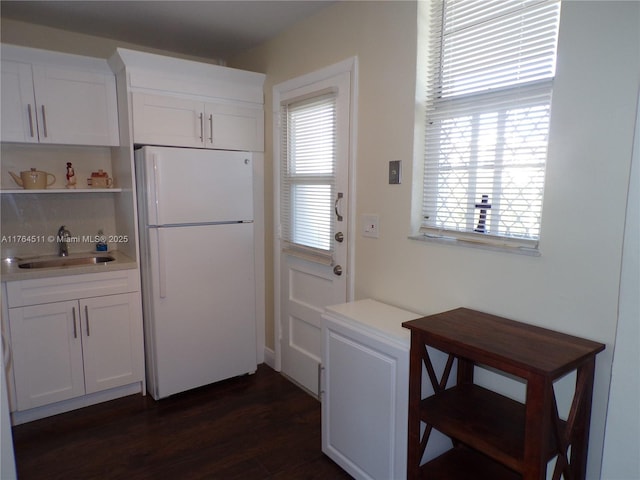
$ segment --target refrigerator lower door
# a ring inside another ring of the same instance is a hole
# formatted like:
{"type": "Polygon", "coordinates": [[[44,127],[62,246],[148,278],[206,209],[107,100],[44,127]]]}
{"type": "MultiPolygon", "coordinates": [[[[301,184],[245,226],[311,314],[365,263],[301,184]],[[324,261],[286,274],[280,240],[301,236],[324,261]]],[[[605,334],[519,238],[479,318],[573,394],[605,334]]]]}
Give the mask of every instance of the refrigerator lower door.
{"type": "Polygon", "coordinates": [[[253,223],[239,223],[226,225],[210,225],[148,229],[148,239],[150,267],[146,271],[151,288],[147,289],[146,308],[147,357],[150,364],[148,381],[151,393],[156,399],[235,376],[256,371],[257,366],[256,347],[255,295],[253,245],[253,223]]]}

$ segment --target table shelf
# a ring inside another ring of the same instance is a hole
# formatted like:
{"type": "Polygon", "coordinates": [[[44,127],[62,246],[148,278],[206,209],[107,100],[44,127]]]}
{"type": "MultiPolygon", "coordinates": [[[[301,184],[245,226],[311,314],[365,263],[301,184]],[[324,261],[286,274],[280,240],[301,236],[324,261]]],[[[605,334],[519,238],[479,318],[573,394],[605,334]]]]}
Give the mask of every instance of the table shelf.
{"type": "MultiPolygon", "coordinates": [[[[422,400],[420,404],[420,420],[447,435],[518,472],[523,471],[526,408],[524,404],[474,384],[462,384],[446,390],[422,400]]],[[[550,435],[548,442],[547,461],[556,455],[557,447],[554,435],[550,435]]],[[[561,421],[563,428],[566,422],[561,421]]]]}
{"type": "Polygon", "coordinates": [[[485,456],[468,448],[462,447],[456,447],[446,452],[442,455],[423,465],[420,471],[420,478],[426,480],[520,480],[522,477],[518,474],[499,464],[490,460],[485,456]]]}

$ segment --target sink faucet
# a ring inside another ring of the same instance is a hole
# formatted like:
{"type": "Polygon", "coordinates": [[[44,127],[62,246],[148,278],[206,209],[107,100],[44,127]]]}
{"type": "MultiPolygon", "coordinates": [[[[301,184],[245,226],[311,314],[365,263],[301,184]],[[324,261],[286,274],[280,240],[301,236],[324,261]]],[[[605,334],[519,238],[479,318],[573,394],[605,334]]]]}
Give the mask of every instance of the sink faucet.
{"type": "Polygon", "coordinates": [[[68,246],[67,242],[70,236],[70,233],[63,224],[58,231],[56,240],[58,244],[58,252],[59,256],[68,256],[68,246]]]}

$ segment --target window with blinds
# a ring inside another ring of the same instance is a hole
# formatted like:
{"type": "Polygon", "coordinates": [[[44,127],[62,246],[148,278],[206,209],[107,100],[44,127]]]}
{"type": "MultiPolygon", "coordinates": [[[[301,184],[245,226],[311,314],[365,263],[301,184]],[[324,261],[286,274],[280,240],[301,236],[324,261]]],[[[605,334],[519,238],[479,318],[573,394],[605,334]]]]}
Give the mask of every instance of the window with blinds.
{"type": "Polygon", "coordinates": [[[499,0],[493,1],[446,0],[433,2],[432,23],[430,27],[426,113],[425,159],[421,232],[429,236],[441,236],[507,246],[537,248],[540,230],[553,77],[555,73],[556,48],[560,9],[560,0],[499,0]]]}
{"type": "Polygon", "coordinates": [[[333,244],[334,218],[331,201],[335,196],[336,160],[336,95],[333,91],[281,105],[281,202],[280,208],[283,248],[293,254],[311,256],[317,261],[330,264],[333,256],[333,244]]]}

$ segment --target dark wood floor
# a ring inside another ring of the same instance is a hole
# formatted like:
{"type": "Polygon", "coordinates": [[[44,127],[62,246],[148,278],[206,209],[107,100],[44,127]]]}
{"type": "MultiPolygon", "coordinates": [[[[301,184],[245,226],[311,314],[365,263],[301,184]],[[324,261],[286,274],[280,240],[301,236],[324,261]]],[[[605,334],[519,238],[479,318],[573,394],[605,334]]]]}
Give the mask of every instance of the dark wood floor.
{"type": "Polygon", "coordinates": [[[13,428],[17,469],[20,480],[53,479],[181,479],[351,479],[348,475],[321,452],[320,403],[267,366],[261,365],[256,374],[233,379],[178,395],[156,402],[149,396],[136,395],[17,426],[13,428]]]}

